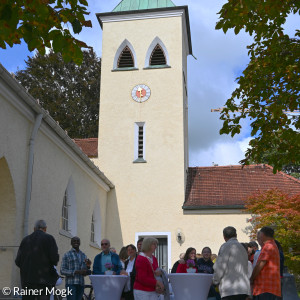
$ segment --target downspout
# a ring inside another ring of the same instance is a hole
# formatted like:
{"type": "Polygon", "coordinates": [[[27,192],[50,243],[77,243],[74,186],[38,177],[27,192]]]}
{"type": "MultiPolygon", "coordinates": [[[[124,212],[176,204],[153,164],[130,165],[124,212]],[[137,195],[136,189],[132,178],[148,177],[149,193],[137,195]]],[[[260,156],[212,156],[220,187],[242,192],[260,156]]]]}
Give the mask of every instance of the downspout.
{"type": "Polygon", "coordinates": [[[39,114],[36,118],[29,142],[29,153],[28,157],[27,178],[26,191],[25,202],[24,223],[24,230],[23,235],[24,237],[28,235],[28,231],[29,211],[31,198],[32,184],[33,167],[34,151],[34,146],[36,135],[41,124],[42,118],[43,118],[43,114],[39,114]]]}

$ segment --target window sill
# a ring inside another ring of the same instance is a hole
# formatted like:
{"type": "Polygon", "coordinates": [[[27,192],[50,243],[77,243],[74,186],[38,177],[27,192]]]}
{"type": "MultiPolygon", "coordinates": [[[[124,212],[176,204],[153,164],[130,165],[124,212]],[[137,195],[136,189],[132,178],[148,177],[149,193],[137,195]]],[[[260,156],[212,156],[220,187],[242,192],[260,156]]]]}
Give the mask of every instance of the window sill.
{"type": "Polygon", "coordinates": [[[97,244],[99,243],[91,242],[90,241],[89,245],[94,248],[101,250],[101,247],[97,244]]]}
{"type": "Polygon", "coordinates": [[[147,161],[142,158],[139,158],[135,160],[134,159],[133,163],[147,163],[147,161]]]}
{"type": "Polygon", "coordinates": [[[112,72],[125,71],[131,71],[140,70],[138,68],[132,67],[126,67],[124,68],[118,68],[111,70],[112,72]]]}
{"type": "Polygon", "coordinates": [[[59,232],[59,234],[68,238],[72,238],[73,236],[70,232],[62,229],[60,229],[59,232]]]}
{"type": "Polygon", "coordinates": [[[154,66],[150,66],[143,68],[144,70],[153,69],[158,69],[171,68],[171,66],[167,65],[152,65],[154,66]]]}

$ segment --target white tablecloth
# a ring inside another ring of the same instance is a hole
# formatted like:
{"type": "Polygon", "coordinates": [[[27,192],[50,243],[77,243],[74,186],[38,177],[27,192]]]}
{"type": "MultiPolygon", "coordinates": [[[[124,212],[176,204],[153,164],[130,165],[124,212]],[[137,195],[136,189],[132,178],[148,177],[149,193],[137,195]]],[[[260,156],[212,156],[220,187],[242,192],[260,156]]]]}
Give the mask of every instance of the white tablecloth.
{"type": "Polygon", "coordinates": [[[175,300],[206,300],[209,292],[210,287],[212,283],[212,279],[213,275],[212,274],[192,273],[173,273],[168,275],[173,291],[175,300]]]}
{"type": "Polygon", "coordinates": [[[128,276],[122,275],[90,275],[91,282],[94,289],[95,300],[120,300],[122,292],[128,276]]]}

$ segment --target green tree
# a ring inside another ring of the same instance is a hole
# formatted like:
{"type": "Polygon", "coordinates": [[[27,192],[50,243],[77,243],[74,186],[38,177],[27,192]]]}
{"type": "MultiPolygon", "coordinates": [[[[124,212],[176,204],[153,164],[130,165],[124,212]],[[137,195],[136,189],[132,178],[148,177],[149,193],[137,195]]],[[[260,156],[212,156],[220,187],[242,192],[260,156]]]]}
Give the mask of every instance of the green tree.
{"type": "Polygon", "coordinates": [[[97,137],[98,133],[99,100],[100,88],[101,58],[100,60],[92,49],[88,51],[83,51],[83,61],[81,65],[77,65],[73,62],[65,63],[61,54],[57,54],[52,51],[48,54],[44,56],[38,53],[32,58],[28,57],[26,69],[18,71],[15,75],[17,80],[23,85],[34,98],[38,99],[43,108],[49,111],[50,115],[57,121],[63,129],[67,131],[70,137],[75,138],[80,138],[97,137]]]}
{"type": "MultiPolygon", "coordinates": [[[[296,162],[292,164],[283,165],[282,167],[282,171],[289,175],[290,175],[298,179],[300,179],[300,163],[298,162],[296,162]]],[[[260,159],[260,161],[254,161],[250,160],[250,164],[270,164],[269,159],[269,157],[272,157],[272,155],[276,155],[276,150],[273,150],[270,155],[270,150],[264,152],[260,159]]]]}
{"type": "Polygon", "coordinates": [[[300,179],[300,164],[298,163],[296,164],[291,164],[283,166],[283,171],[288,174],[298,179],[300,179]]]}
{"type": "Polygon", "coordinates": [[[300,236],[300,194],[290,196],[276,189],[262,192],[258,192],[250,196],[246,204],[246,210],[252,214],[252,218],[250,220],[252,227],[252,237],[256,237],[256,234],[259,229],[264,226],[270,226],[274,228],[275,232],[275,237],[281,244],[283,248],[285,257],[285,263],[294,274],[300,274],[300,242],[299,244],[300,236]]]}
{"type": "Polygon", "coordinates": [[[69,29],[69,24],[72,29],[74,34],[80,33],[83,27],[92,27],[91,21],[85,19],[85,15],[88,15],[86,8],[88,5],[87,0],[0,0],[0,47],[6,49],[7,44],[11,47],[15,44],[20,44],[23,38],[30,51],[37,49],[41,54],[45,54],[45,48],[51,48],[56,52],[61,52],[65,61],[73,61],[80,64],[83,58],[82,49],[89,47],[83,42],[74,38],[69,29]]]}
{"type": "Polygon", "coordinates": [[[249,33],[254,38],[254,42],[248,46],[250,62],[240,77],[237,78],[238,87],[227,101],[220,118],[223,122],[223,126],[220,131],[221,134],[229,134],[234,135],[240,133],[241,127],[240,121],[248,117],[251,121],[251,134],[253,138],[250,142],[250,147],[246,152],[245,159],[240,162],[247,165],[251,161],[262,161],[262,157],[267,150],[270,154],[268,161],[274,168],[274,173],[285,165],[294,164],[300,161],[300,119],[299,114],[287,115],[285,111],[293,111],[299,109],[300,101],[300,30],[295,30],[295,36],[291,37],[284,33],[283,26],[289,14],[300,14],[300,1],[290,0],[228,0],[219,13],[220,18],[216,25],[216,29],[222,29],[226,33],[231,27],[237,35],[242,29],[249,33]]]}

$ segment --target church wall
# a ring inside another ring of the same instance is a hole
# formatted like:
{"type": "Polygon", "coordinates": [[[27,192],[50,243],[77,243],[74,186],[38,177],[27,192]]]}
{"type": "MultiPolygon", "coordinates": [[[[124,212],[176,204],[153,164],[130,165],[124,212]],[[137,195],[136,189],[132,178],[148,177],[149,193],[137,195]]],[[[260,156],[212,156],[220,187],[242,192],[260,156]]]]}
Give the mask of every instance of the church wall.
{"type": "Polygon", "coordinates": [[[15,195],[10,172],[5,158],[3,156],[0,160],[0,192],[1,196],[0,203],[0,236],[2,237],[0,240],[0,252],[1,268],[5,268],[6,272],[0,272],[0,281],[4,286],[10,284],[11,278],[13,273],[11,261],[13,260],[14,255],[15,233],[16,229],[15,226],[16,210],[16,206],[15,195]]]}
{"type": "MultiPolygon", "coordinates": [[[[37,133],[35,141],[32,189],[29,216],[28,234],[33,231],[34,222],[39,219],[45,219],[48,227],[47,232],[55,237],[58,245],[60,256],[60,264],[63,254],[70,249],[70,237],[63,236],[60,232],[61,216],[64,193],[70,180],[72,179],[77,206],[77,234],[81,239],[81,248],[91,260],[100,252],[99,248],[91,245],[90,240],[92,214],[97,202],[99,202],[101,218],[101,236],[106,236],[106,210],[107,194],[110,189],[79,157],[57,134],[43,119],[42,123],[37,133]]],[[[7,84],[4,79],[6,75],[2,78],[0,75],[0,192],[0,208],[5,208],[1,212],[1,219],[6,224],[1,224],[0,237],[0,288],[7,286],[12,287],[20,284],[19,277],[19,269],[15,266],[14,261],[19,245],[23,236],[23,229],[28,159],[28,145],[35,119],[35,113],[22,97],[29,97],[10,77],[11,85],[7,84]],[[10,249],[1,246],[15,246],[10,249]],[[15,90],[10,87],[15,85],[15,90]]]]}
{"type": "Polygon", "coordinates": [[[23,233],[22,227],[24,216],[24,204],[26,184],[25,178],[27,163],[28,150],[26,146],[29,140],[31,125],[27,118],[33,116],[32,111],[23,108],[21,114],[15,105],[19,105],[13,102],[15,95],[6,85],[1,79],[0,81],[0,159],[2,162],[0,167],[1,177],[1,186],[0,201],[2,210],[1,217],[0,246],[12,246],[10,247],[0,247],[0,262],[1,266],[0,271],[0,288],[4,286],[10,286],[10,282],[17,282],[18,278],[17,268],[13,262],[15,256],[17,252],[19,243],[23,233]],[[9,209],[6,209],[7,201],[10,201],[9,209]],[[8,195],[3,190],[5,187],[6,191],[9,186],[8,195]]]}
{"type": "MultiPolygon", "coordinates": [[[[36,152],[35,159],[33,185],[30,218],[32,227],[36,218],[40,218],[45,219],[48,223],[48,231],[56,235],[61,259],[64,252],[70,250],[70,238],[60,234],[59,233],[61,225],[61,214],[64,194],[70,179],[73,181],[75,189],[75,195],[77,206],[77,231],[76,235],[81,238],[81,248],[92,260],[99,250],[90,246],[90,232],[92,215],[96,200],[100,202],[100,212],[106,211],[107,192],[103,189],[87,174],[67,155],[45,135],[41,131],[36,144],[36,152]],[[43,205],[38,204],[42,201],[43,205]]],[[[105,235],[105,214],[102,213],[102,236],[105,235]]]]}
{"type": "Polygon", "coordinates": [[[238,240],[241,242],[249,242],[249,236],[245,232],[246,227],[249,225],[246,221],[250,216],[249,214],[239,213],[214,213],[212,212],[204,214],[200,212],[193,214],[184,214],[179,220],[178,218],[176,228],[180,228],[185,238],[185,242],[181,246],[177,243],[173,257],[173,263],[178,259],[180,253],[185,251],[188,247],[196,247],[197,253],[201,253],[202,250],[206,245],[212,249],[212,253],[218,254],[220,246],[225,242],[223,238],[223,229],[228,226],[234,226],[237,230],[238,240]]]}

